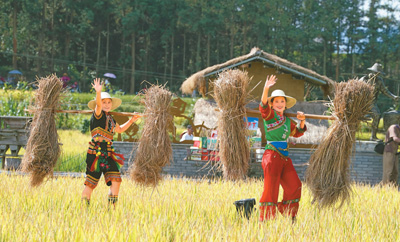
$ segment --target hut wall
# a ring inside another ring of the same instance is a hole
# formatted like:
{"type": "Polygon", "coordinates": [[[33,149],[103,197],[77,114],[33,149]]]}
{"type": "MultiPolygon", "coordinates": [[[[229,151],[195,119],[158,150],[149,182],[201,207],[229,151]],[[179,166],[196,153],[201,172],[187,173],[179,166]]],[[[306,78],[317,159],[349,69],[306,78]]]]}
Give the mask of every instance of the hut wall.
{"type": "MultiPolygon", "coordinates": [[[[352,167],[351,176],[353,181],[372,184],[372,185],[377,184],[382,180],[382,156],[375,153],[373,149],[376,144],[376,142],[367,141],[363,142],[357,142],[354,148],[354,155],[352,158],[352,167]]],[[[210,165],[206,165],[206,162],[202,161],[185,160],[191,145],[179,144],[172,144],[173,152],[173,160],[171,164],[163,169],[163,173],[168,175],[189,177],[193,178],[204,177],[211,177],[220,176],[220,174],[214,171],[210,165]]],[[[304,180],[305,171],[307,166],[303,165],[308,162],[313,150],[309,149],[290,149],[290,156],[293,162],[301,180],[304,180]]],[[[118,153],[123,153],[127,160],[121,170],[122,173],[126,173],[130,165],[128,161],[131,154],[132,148],[137,146],[137,143],[125,142],[114,142],[114,145],[118,153]]],[[[249,171],[248,176],[262,178],[263,174],[262,168],[260,162],[252,162],[249,171]]]]}
{"type": "MultiPolygon", "coordinates": [[[[273,90],[278,89],[283,90],[286,94],[295,98],[299,101],[303,101],[304,99],[305,89],[304,80],[295,79],[291,74],[287,74],[281,73],[277,69],[269,67],[264,67],[263,63],[259,61],[255,61],[242,65],[240,69],[248,72],[248,76],[252,79],[249,86],[249,90],[251,90],[256,86],[257,86],[250,94],[254,100],[260,100],[267,75],[276,75],[278,79],[277,83],[270,89],[270,95],[273,90]]],[[[213,91],[213,87],[212,83],[215,79],[213,78],[208,80],[208,98],[212,97],[213,91]]]]}

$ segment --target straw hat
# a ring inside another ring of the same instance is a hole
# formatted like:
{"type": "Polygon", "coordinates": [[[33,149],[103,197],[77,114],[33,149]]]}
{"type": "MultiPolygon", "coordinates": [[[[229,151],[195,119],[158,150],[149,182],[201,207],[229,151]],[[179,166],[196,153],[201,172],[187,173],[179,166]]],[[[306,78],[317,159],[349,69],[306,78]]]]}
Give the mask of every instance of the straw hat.
{"type": "MultiPolygon", "coordinates": [[[[105,92],[101,92],[101,100],[106,99],[108,98],[112,100],[112,105],[111,110],[113,110],[120,106],[122,102],[122,100],[118,98],[112,97],[111,97],[109,93],[105,92]]],[[[88,107],[93,110],[94,110],[96,106],[96,100],[91,100],[90,102],[89,100],[88,107]]]]}
{"type": "Polygon", "coordinates": [[[292,107],[296,104],[296,99],[290,96],[285,95],[285,94],[282,90],[278,89],[276,90],[274,90],[271,95],[268,99],[268,102],[271,106],[272,104],[272,98],[277,97],[286,97],[286,108],[288,108],[288,109],[292,107]]]}
{"type": "Polygon", "coordinates": [[[378,63],[375,63],[372,67],[368,68],[367,69],[376,73],[378,73],[378,72],[382,74],[385,74],[383,71],[382,65],[378,63]]]}

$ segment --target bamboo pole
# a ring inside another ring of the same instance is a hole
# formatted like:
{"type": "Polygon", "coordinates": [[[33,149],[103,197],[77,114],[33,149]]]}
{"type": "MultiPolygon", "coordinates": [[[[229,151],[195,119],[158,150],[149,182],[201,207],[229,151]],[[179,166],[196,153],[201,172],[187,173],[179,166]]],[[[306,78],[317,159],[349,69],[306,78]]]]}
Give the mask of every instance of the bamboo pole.
{"type": "MultiPolygon", "coordinates": [[[[93,110],[55,110],[56,113],[62,113],[79,114],[92,114],[93,112],[93,110]]],[[[143,116],[143,114],[135,112],[131,113],[132,112],[108,112],[109,114],[117,116],[143,116]]],[[[26,112],[33,113],[35,112],[35,110],[29,109],[25,109],[26,112]]]]}
{"type": "MultiPolygon", "coordinates": [[[[329,120],[335,120],[336,118],[332,116],[322,115],[308,114],[304,114],[307,119],[312,119],[329,120]]],[[[261,116],[261,112],[258,110],[245,109],[247,113],[256,114],[260,114],[261,116]]],[[[297,117],[297,113],[284,113],[285,116],[290,117],[297,117]]]]}
{"type": "MultiPolygon", "coordinates": [[[[336,118],[332,116],[322,115],[308,114],[304,114],[306,118],[311,119],[329,120],[335,120],[336,118]]],[[[258,110],[246,109],[246,113],[252,114],[256,114],[261,115],[261,112],[258,110]]],[[[285,116],[290,117],[297,117],[297,113],[284,113],[285,116]]],[[[220,111],[219,109],[215,109],[215,111],[220,111]]]]}

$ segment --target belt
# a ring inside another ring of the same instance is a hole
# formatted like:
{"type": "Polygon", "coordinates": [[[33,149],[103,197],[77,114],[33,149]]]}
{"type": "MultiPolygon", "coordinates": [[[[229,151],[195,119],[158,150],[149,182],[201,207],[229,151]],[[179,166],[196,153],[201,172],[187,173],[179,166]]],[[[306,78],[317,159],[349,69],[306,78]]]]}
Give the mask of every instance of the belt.
{"type": "Polygon", "coordinates": [[[275,150],[280,154],[285,157],[287,157],[289,154],[288,143],[285,141],[267,141],[267,145],[268,144],[275,150]]]}

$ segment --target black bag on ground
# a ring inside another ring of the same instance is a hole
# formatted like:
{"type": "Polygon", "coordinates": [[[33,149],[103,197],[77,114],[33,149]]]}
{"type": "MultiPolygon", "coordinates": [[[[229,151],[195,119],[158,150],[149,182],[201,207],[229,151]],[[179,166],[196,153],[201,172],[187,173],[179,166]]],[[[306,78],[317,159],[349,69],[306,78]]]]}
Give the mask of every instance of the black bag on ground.
{"type": "Polygon", "coordinates": [[[385,143],[383,141],[379,141],[374,148],[374,151],[379,154],[383,154],[384,153],[385,143]]]}
{"type": "Polygon", "coordinates": [[[256,203],[256,201],[253,197],[252,199],[244,199],[233,202],[239,215],[242,216],[244,215],[247,219],[249,219],[256,203]]]}

